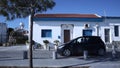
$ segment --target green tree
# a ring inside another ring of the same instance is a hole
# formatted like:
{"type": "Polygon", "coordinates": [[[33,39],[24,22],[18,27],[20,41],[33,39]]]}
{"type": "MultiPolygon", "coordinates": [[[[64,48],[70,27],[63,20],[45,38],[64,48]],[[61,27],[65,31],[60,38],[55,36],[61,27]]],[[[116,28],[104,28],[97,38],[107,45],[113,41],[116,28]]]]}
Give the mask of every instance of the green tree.
{"type": "Polygon", "coordinates": [[[30,68],[33,68],[33,64],[32,61],[33,63],[32,58],[32,41],[33,33],[32,35],[33,31],[33,18],[36,13],[47,11],[47,9],[52,9],[54,7],[55,3],[53,0],[0,0],[0,15],[4,16],[4,18],[5,16],[7,20],[12,20],[16,18],[22,18],[26,17],[30,15],[30,20],[31,22],[29,28],[30,26],[30,35],[29,39],[30,45],[29,53],[30,59],[30,68]]]}

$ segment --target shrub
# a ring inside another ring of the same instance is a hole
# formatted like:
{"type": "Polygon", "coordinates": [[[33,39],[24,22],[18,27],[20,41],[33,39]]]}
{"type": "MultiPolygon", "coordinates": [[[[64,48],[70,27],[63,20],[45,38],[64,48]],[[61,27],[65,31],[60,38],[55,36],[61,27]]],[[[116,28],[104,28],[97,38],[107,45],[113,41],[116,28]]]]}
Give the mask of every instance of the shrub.
{"type": "Polygon", "coordinates": [[[50,42],[47,40],[43,40],[43,41],[45,44],[46,45],[50,42]]]}
{"type": "Polygon", "coordinates": [[[57,46],[58,46],[59,40],[54,40],[54,42],[56,45],[57,46]]]}

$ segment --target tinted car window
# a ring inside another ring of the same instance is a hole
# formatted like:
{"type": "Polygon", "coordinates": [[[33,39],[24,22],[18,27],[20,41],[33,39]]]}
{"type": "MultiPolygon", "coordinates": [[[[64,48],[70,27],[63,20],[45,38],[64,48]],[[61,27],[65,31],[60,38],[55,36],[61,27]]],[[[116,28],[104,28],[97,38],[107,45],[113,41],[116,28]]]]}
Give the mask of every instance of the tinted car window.
{"type": "Polygon", "coordinates": [[[78,38],[77,41],[77,43],[81,43],[82,42],[82,38],[78,38]]]}
{"type": "Polygon", "coordinates": [[[87,39],[82,37],[83,38],[79,38],[75,41],[78,43],[87,42],[87,39]]]}

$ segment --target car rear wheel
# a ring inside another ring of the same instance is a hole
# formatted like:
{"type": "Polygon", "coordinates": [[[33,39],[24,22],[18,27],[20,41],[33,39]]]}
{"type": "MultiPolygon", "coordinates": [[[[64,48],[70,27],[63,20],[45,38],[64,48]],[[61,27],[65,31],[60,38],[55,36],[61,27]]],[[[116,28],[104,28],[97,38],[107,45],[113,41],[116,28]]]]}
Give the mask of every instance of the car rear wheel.
{"type": "Polygon", "coordinates": [[[98,55],[103,56],[105,54],[105,50],[103,49],[99,49],[98,51],[98,55]]]}
{"type": "Polygon", "coordinates": [[[63,55],[66,56],[70,56],[71,54],[71,53],[70,49],[66,49],[63,51],[63,55]]]}

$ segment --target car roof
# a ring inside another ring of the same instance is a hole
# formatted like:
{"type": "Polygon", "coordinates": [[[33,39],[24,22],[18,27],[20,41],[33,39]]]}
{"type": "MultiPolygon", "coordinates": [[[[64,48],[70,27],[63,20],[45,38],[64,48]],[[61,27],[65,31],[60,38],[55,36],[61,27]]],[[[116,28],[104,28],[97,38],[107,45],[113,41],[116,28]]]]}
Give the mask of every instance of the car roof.
{"type": "Polygon", "coordinates": [[[80,38],[101,38],[98,36],[80,36],[80,38]]]}
{"type": "Polygon", "coordinates": [[[66,43],[69,43],[76,39],[81,38],[94,38],[92,39],[96,38],[99,39],[101,37],[99,36],[81,36],[73,39],[66,43]]]}

